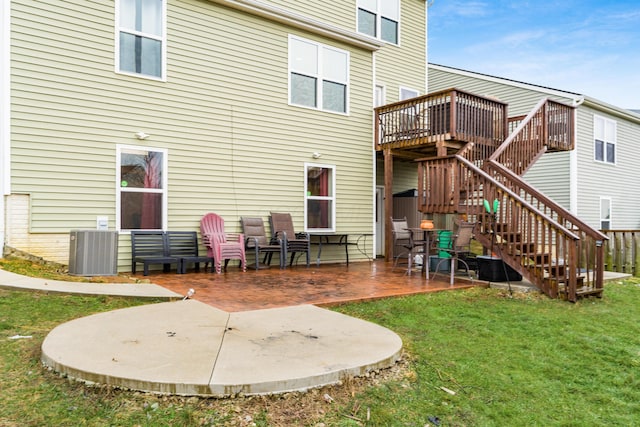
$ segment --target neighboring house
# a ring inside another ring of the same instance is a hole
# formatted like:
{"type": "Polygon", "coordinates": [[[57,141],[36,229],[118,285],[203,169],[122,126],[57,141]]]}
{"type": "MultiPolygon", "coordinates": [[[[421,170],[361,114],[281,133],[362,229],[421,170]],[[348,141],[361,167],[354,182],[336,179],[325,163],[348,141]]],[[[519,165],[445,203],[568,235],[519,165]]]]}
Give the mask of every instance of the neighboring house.
{"type": "MultiPolygon", "coordinates": [[[[216,212],[225,218],[227,231],[240,231],[240,216],[268,217],[270,211],[291,212],[299,229],[357,234],[376,234],[376,155],[374,151],[374,106],[426,92],[426,4],[424,0],[355,0],[338,2],[283,0],[118,0],[108,1],[10,0],[0,3],[0,200],[0,243],[6,252],[14,249],[60,263],[68,262],[70,230],[96,228],[97,222],[119,232],[118,269],[130,270],[128,231],[135,229],[198,230],[200,217],[207,212],[216,212]]],[[[342,258],[337,250],[326,252],[326,260],[342,258]]],[[[373,256],[375,240],[370,238],[365,253],[373,256]]],[[[402,176],[404,164],[394,169],[402,176]]]]}
{"type": "Polygon", "coordinates": [[[435,64],[429,64],[428,71],[429,93],[453,87],[500,100],[508,104],[510,117],[528,114],[540,99],[546,98],[576,106],[576,148],[571,151],[544,154],[523,177],[532,185],[596,229],[640,229],[640,193],[636,192],[635,184],[638,180],[638,168],[640,164],[640,115],[628,110],[616,107],[585,95],[535,85],[435,64]]]}

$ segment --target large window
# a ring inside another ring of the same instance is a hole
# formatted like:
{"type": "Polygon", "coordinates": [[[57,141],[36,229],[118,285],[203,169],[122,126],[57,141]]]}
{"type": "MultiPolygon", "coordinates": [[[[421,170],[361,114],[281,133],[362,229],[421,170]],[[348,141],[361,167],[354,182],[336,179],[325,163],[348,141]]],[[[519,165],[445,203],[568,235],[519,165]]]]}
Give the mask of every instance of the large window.
{"type": "Polygon", "coordinates": [[[594,160],[603,162],[615,164],[616,160],[616,122],[599,116],[594,116],[594,160]]]}
{"type": "Polygon", "coordinates": [[[400,0],[357,0],[357,18],[358,32],[398,45],[399,34],[400,0]]]}
{"type": "Polygon", "coordinates": [[[122,230],[160,230],[166,228],[167,174],[167,150],[128,146],[118,146],[117,159],[117,176],[118,182],[117,201],[119,208],[119,214],[117,218],[117,229],[122,230]]]}
{"type": "Polygon", "coordinates": [[[335,231],[335,167],[330,165],[312,164],[308,162],[305,166],[305,231],[335,231]]]}
{"type": "Polygon", "coordinates": [[[290,78],[289,87],[291,104],[341,113],[346,113],[348,109],[349,59],[349,52],[337,49],[308,40],[290,36],[289,41],[289,58],[290,78]]]}
{"type": "Polygon", "coordinates": [[[600,230],[611,230],[611,198],[601,197],[600,200],[600,230]]]}
{"type": "Polygon", "coordinates": [[[165,0],[118,0],[116,11],[117,33],[116,44],[118,52],[116,56],[117,60],[116,68],[118,72],[128,73],[164,79],[165,35],[165,0]]]}

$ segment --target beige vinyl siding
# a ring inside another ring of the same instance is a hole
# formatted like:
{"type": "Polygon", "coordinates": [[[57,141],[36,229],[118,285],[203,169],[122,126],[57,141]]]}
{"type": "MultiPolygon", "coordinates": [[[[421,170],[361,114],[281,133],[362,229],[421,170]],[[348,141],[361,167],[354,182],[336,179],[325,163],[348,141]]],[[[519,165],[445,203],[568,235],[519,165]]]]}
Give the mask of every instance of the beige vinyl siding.
{"type": "MultiPolygon", "coordinates": [[[[426,3],[422,0],[401,0],[400,45],[387,44],[375,54],[376,72],[376,85],[385,86],[385,103],[391,103],[399,100],[399,91],[400,87],[416,90],[421,94],[426,93],[426,3]]],[[[394,159],[393,168],[393,183],[392,194],[410,189],[417,188],[417,163],[398,159],[394,159]]],[[[384,185],[384,171],[382,154],[380,153],[377,158],[376,169],[376,185],[384,185]]]]}
{"type": "Polygon", "coordinates": [[[298,0],[263,0],[265,3],[303,15],[310,17],[316,20],[334,25],[352,31],[356,32],[356,0],[345,1],[307,0],[302,1],[298,0]]]}
{"type": "MultiPolygon", "coordinates": [[[[201,216],[208,211],[220,213],[227,222],[227,231],[239,231],[240,216],[260,216],[266,219],[270,211],[291,211],[298,229],[302,230],[304,161],[336,165],[337,187],[337,232],[372,233],[373,214],[372,127],[371,123],[372,53],[206,2],[169,0],[168,10],[167,82],[114,73],[114,2],[50,1],[16,2],[12,10],[12,192],[31,194],[31,233],[68,233],[70,229],[95,228],[96,215],[108,215],[113,229],[116,215],[116,144],[123,144],[168,149],[168,229],[197,230],[201,216]],[[288,106],[288,34],[293,34],[350,52],[349,115],[344,115],[288,106]],[[134,133],[141,130],[151,136],[142,142],[134,138],[134,133]],[[310,157],[314,151],[324,155],[317,162],[310,157]]],[[[119,269],[128,269],[129,236],[121,235],[119,269]]]]}
{"type": "MultiPolygon", "coordinates": [[[[394,158],[393,167],[393,183],[392,194],[405,191],[411,189],[417,189],[418,185],[417,178],[417,164],[413,161],[405,160],[394,158]]],[[[384,185],[384,160],[382,156],[379,156],[376,163],[377,171],[377,185],[384,185]]]]}
{"type": "Polygon", "coordinates": [[[399,100],[399,86],[416,90],[421,94],[426,93],[426,6],[424,0],[402,0],[401,5],[400,38],[400,45],[387,44],[376,53],[376,84],[384,86],[386,93],[386,102],[390,103],[399,100]]]}

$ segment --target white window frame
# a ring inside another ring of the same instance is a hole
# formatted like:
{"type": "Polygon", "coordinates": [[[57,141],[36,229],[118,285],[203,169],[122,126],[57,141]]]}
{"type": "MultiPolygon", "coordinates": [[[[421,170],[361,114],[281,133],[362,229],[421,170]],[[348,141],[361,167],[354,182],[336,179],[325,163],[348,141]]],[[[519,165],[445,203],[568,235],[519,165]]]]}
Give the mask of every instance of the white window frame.
{"type": "Polygon", "coordinates": [[[386,87],[383,85],[375,85],[374,92],[374,107],[383,106],[386,102],[386,87]]]}
{"type": "Polygon", "coordinates": [[[400,18],[401,14],[401,0],[357,0],[356,5],[356,28],[359,33],[374,37],[389,44],[400,45],[401,35],[401,22],[400,18]],[[375,36],[359,30],[359,13],[361,9],[374,15],[375,17],[375,36]],[[383,39],[382,36],[382,19],[384,18],[397,23],[397,41],[395,42],[383,39]],[[387,12],[391,9],[396,9],[391,13],[387,12]],[[382,5],[385,3],[386,7],[382,5]],[[396,3],[392,5],[391,3],[396,3]]]}
{"type": "Polygon", "coordinates": [[[600,219],[599,222],[599,226],[601,230],[606,229],[612,229],[612,199],[609,197],[600,197],[599,208],[599,215],[600,219]],[[609,226],[605,228],[602,224],[608,222],[609,226]],[[603,215],[603,211],[606,211],[605,215],[603,215]],[[608,219],[606,215],[608,213],[608,219]]]}
{"type": "Polygon", "coordinates": [[[348,115],[350,107],[350,52],[310,40],[292,35],[289,35],[289,45],[288,49],[289,53],[288,82],[288,101],[289,105],[299,107],[312,109],[337,114],[348,115]],[[292,102],[292,73],[316,79],[316,107],[292,102]],[[293,40],[305,43],[311,44],[317,47],[317,68],[315,74],[310,73],[296,68],[294,64],[294,51],[291,44],[293,40]],[[324,81],[345,85],[345,112],[337,111],[323,108],[323,83],[324,81]],[[346,65],[345,75],[346,79],[341,81],[335,79],[325,78],[323,63],[326,50],[345,55],[346,65]]]}
{"type": "Polygon", "coordinates": [[[140,32],[126,28],[122,28],[120,22],[120,9],[122,0],[116,0],[115,5],[115,73],[121,74],[154,80],[166,81],[166,56],[167,36],[167,0],[162,0],[161,35],[140,32]],[[126,71],[120,69],[120,33],[125,33],[143,37],[149,39],[156,40],[161,42],[161,53],[160,76],[151,75],[126,71]]]}
{"type": "Polygon", "coordinates": [[[407,100],[408,99],[419,96],[419,91],[408,87],[402,86],[400,86],[399,89],[398,96],[399,101],[407,100]],[[411,94],[411,96],[407,95],[411,94]]]}
{"type": "Polygon", "coordinates": [[[316,232],[320,233],[325,232],[335,232],[336,228],[336,166],[331,164],[309,163],[304,163],[304,228],[306,232],[316,232]],[[331,219],[331,226],[328,228],[310,228],[308,225],[308,200],[327,200],[331,202],[331,207],[330,211],[331,219]],[[331,187],[330,196],[310,196],[307,186],[308,182],[308,172],[310,168],[323,168],[331,170],[331,187]]]}
{"type": "Polygon", "coordinates": [[[613,165],[617,164],[617,122],[613,120],[600,116],[594,114],[594,124],[593,128],[594,142],[594,152],[593,150],[594,161],[601,163],[613,165]],[[597,142],[598,141],[602,142],[602,159],[598,159],[597,142]],[[612,145],[614,158],[612,162],[608,157],[608,147],[612,145]]]}
{"type": "Polygon", "coordinates": [[[161,148],[127,145],[118,144],[116,147],[116,181],[115,185],[116,189],[116,230],[122,233],[130,233],[130,229],[121,229],[121,193],[126,192],[155,193],[162,194],[162,230],[167,230],[168,222],[168,150],[161,148]],[[137,152],[159,152],[163,154],[162,169],[162,184],[160,189],[128,188],[122,186],[121,181],[122,152],[137,152]]]}

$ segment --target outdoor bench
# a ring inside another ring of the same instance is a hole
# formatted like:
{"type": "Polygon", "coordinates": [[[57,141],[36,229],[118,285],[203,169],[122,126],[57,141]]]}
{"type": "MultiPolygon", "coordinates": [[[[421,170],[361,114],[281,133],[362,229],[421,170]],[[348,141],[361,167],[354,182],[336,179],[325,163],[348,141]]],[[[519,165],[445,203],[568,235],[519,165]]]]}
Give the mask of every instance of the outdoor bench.
{"type": "Polygon", "coordinates": [[[186,266],[190,263],[195,263],[196,271],[199,271],[199,263],[202,262],[208,263],[214,261],[209,257],[199,255],[198,250],[197,233],[185,231],[131,231],[132,273],[136,274],[136,267],[138,263],[143,263],[143,273],[146,277],[149,272],[149,266],[153,264],[163,264],[163,272],[170,272],[170,264],[176,264],[178,274],[182,274],[186,272],[186,266]]]}
{"type": "Polygon", "coordinates": [[[210,262],[213,270],[213,258],[206,255],[199,255],[197,232],[193,231],[167,231],[166,235],[168,239],[169,251],[169,256],[176,257],[179,259],[178,268],[178,273],[182,274],[186,273],[187,265],[191,263],[195,263],[195,271],[200,272],[200,262],[205,263],[205,271],[210,262]]]}

